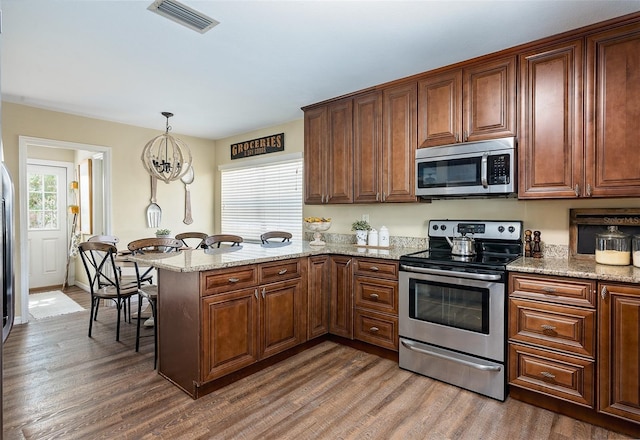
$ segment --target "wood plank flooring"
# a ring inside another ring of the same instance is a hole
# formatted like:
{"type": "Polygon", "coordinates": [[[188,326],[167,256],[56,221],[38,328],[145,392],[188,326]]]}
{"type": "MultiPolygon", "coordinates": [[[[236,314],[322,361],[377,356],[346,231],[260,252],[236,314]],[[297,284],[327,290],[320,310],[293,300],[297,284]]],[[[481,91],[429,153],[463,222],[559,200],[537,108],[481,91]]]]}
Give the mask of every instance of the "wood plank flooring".
{"type": "Polygon", "coordinates": [[[123,323],[120,342],[115,342],[115,311],[102,309],[93,330],[93,338],[87,338],[89,311],[54,317],[15,326],[4,348],[4,439],[88,439],[103,438],[134,439],[453,439],[623,439],[627,437],[511,399],[503,403],[399,369],[395,362],[328,341],[195,401],[153,371],[153,338],[144,338],[139,354],[134,352],[135,324],[123,323]]]}

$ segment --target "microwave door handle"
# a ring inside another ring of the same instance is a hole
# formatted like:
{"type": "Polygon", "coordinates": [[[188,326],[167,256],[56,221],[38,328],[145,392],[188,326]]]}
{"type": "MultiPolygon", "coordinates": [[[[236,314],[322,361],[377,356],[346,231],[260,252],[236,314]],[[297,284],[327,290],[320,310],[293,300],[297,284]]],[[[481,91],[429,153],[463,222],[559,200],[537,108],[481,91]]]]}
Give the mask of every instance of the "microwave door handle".
{"type": "Polygon", "coordinates": [[[481,183],[483,188],[487,189],[488,187],[488,155],[489,154],[485,153],[482,155],[481,164],[481,183]]]}

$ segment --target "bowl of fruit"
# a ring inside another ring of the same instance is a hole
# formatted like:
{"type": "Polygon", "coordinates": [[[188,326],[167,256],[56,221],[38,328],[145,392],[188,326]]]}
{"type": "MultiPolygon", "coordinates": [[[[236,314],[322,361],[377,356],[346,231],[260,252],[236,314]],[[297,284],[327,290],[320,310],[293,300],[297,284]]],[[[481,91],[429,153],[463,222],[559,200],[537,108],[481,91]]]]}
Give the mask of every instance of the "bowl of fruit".
{"type": "Polygon", "coordinates": [[[330,228],[331,224],[331,218],[317,217],[304,217],[304,223],[305,227],[308,231],[312,231],[314,234],[314,240],[308,244],[316,246],[327,244],[322,240],[322,235],[321,233],[326,231],[330,228]]]}

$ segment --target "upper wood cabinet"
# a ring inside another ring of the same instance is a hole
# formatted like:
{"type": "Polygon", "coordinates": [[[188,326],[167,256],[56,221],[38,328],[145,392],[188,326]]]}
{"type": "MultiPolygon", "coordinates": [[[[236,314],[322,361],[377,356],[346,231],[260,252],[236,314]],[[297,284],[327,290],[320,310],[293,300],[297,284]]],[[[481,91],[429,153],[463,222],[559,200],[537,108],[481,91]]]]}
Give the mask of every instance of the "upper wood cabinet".
{"type": "Polygon", "coordinates": [[[638,140],[640,136],[640,125],[637,121],[640,110],[640,28],[637,24],[610,29],[589,35],[584,39],[580,39],[531,51],[520,56],[520,81],[522,88],[520,103],[519,198],[636,197],[640,195],[640,162],[629,159],[638,155],[638,140]],[[583,63],[583,52],[586,40],[586,63],[583,63]]]}
{"type": "Polygon", "coordinates": [[[381,202],[415,202],[415,152],[417,148],[416,130],[417,120],[417,86],[416,82],[411,82],[383,89],[383,134],[382,157],[382,189],[381,202]]]}
{"type": "Polygon", "coordinates": [[[422,148],[462,142],[483,140],[516,135],[516,56],[509,57],[469,65],[464,67],[426,75],[418,83],[418,146],[422,148]]]}
{"type": "Polygon", "coordinates": [[[382,94],[379,90],[354,97],[353,109],[354,151],[354,201],[360,203],[373,203],[379,201],[382,190],[382,183],[383,179],[382,172],[383,157],[382,144],[382,94]]]}
{"type": "Polygon", "coordinates": [[[353,199],[353,151],[352,128],[352,99],[344,99],[325,106],[321,106],[305,111],[304,126],[305,150],[305,202],[309,204],[340,203],[351,203],[353,199]]]}
{"type": "Polygon", "coordinates": [[[583,84],[583,39],[521,53],[519,60],[521,89],[520,98],[519,176],[519,198],[560,197],[576,197],[584,186],[583,181],[584,159],[582,82],[583,84]]]}
{"type": "Polygon", "coordinates": [[[605,196],[640,196],[640,164],[638,160],[640,132],[640,26],[636,23],[631,25],[621,27],[593,34],[587,38],[586,103],[586,152],[585,171],[586,191],[583,195],[596,197],[605,196]]]}

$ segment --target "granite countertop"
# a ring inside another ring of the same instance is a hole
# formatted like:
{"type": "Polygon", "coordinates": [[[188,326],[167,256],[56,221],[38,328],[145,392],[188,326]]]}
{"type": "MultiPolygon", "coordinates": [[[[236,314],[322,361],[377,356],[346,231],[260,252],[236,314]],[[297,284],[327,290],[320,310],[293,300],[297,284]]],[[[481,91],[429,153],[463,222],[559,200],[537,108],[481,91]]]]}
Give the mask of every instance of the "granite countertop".
{"type": "Polygon", "coordinates": [[[311,246],[308,241],[294,243],[273,243],[265,245],[244,242],[241,246],[216,248],[204,250],[200,249],[190,249],[182,250],[176,253],[137,255],[128,257],[130,260],[152,265],[158,268],[179,272],[196,272],[259,263],[325,254],[334,254],[397,260],[402,255],[423,250],[419,248],[405,247],[375,248],[359,247],[354,244],[340,244],[328,243],[324,246],[311,246]]]}
{"type": "Polygon", "coordinates": [[[640,268],[632,266],[617,266],[598,264],[593,260],[578,259],[572,258],[539,258],[522,257],[507,266],[507,270],[513,272],[520,272],[580,278],[622,282],[627,283],[640,283],[640,268]]]}

